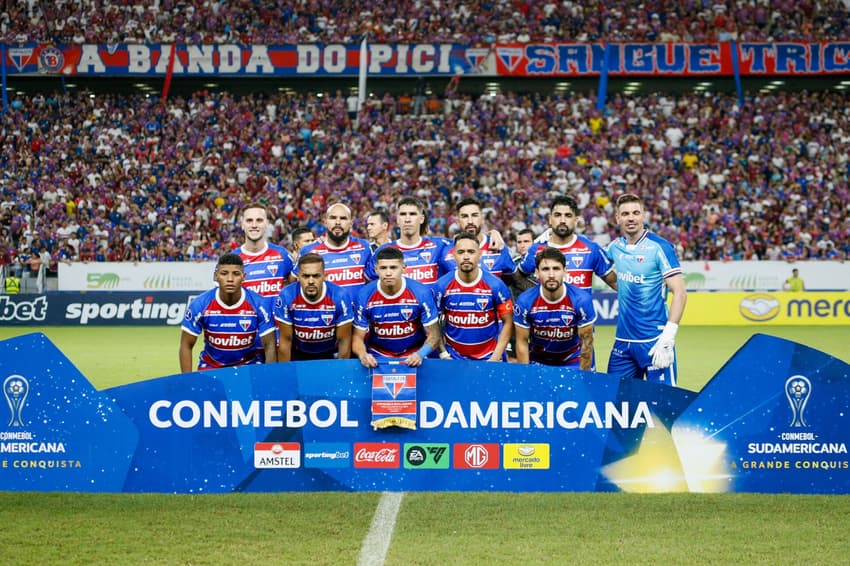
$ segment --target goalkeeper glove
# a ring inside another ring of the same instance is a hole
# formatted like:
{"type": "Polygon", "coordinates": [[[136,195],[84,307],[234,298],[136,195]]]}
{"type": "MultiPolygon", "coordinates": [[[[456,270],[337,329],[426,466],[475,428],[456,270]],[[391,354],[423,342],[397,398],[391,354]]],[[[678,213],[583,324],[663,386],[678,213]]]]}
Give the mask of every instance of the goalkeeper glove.
{"type": "Polygon", "coordinates": [[[662,332],[654,346],[648,351],[652,358],[652,363],[656,368],[663,369],[670,367],[674,360],[674,342],[676,333],[678,329],[678,324],[671,322],[667,322],[662,332]]]}

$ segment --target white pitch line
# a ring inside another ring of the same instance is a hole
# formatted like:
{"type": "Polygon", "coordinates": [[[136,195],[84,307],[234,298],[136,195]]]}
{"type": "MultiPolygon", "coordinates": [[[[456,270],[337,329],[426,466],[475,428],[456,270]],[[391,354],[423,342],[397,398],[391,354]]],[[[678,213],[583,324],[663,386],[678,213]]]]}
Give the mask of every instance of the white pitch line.
{"type": "Polygon", "coordinates": [[[363,541],[357,565],[362,566],[383,566],[388,552],[396,522],[397,515],[399,511],[404,494],[403,492],[384,492],[381,496],[371,523],[369,531],[363,541]]]}

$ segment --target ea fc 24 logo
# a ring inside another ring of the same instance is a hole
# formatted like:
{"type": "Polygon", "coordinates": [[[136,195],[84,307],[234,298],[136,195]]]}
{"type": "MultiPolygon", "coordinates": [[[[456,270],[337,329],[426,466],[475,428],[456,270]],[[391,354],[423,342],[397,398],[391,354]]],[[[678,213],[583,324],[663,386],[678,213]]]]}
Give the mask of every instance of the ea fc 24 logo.
{"type": "Polygon", "coordinates": [[[409,469],[449,469],[449,445],[441,443],[409,443],[404,445],[404,468],[409,469]]]}
{"type": "Polygon", "coordinates": [[[780,301],[773,296],[768,294],[752,294],[742,299],[739,305],[739,312],[745,319],[756,322],[765,322],[773,319],[780,313],[780,301]]]}

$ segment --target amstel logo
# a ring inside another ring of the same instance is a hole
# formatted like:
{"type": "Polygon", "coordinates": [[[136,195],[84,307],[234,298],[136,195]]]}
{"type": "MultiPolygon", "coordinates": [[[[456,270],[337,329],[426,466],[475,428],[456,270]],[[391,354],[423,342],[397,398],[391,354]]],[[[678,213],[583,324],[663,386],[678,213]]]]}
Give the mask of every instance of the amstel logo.
{"type": "Polygon", "coordinates": [[[739,312],[745,319],[756,322],[765,322],[773,319],[780,313],[780,301],[770,294],[751,294],[742,299],[739,305],[739,312]]]}

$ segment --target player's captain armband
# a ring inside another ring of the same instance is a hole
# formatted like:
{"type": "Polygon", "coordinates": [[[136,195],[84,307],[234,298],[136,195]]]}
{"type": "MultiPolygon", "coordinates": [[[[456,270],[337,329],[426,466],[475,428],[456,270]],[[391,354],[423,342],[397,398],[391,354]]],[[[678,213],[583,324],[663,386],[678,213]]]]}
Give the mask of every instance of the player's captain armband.
{"type": "Polygon", "coordinates": [[[496,311],[499,317],[501,317],[507,314],[512,314],[514,309],[512,300],[509,299],[497,306],[496,311]]]}

